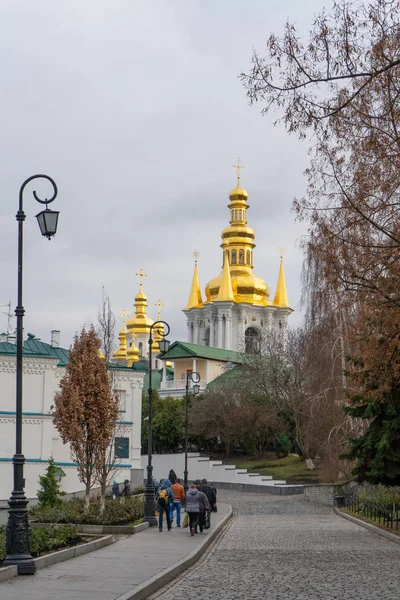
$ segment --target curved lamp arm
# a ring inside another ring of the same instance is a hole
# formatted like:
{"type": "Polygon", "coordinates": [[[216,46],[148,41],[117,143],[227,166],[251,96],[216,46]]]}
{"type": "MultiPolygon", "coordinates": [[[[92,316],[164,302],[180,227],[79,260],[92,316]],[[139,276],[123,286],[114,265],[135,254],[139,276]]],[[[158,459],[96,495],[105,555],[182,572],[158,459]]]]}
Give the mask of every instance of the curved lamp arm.
{"type": "Polygon", "coordinates": [[[50,177],[44,174],[37,174],[32,176],[25,180],[20,189],[19,194],[19,211],[23,211],[23,193],[25,188],[27,184],[33,180],[42,178],[48,180],[52,184],[53,188],[53,194],[51,198],[42,200],[37,195],[36,191],[33,191],[33,195],[37,202],[44,204],[48,204],[54,201],[58,193],[58,189],[56,184],[54,180],[50,177]]]}
{"type": "Polygon", "coordinates": [[[190,380],[195,384],[199,384],[201,379],[201,377],[199,373],[197,372],[191,372],[187,374],[186,382],[188,387],[189,383],[189,379],[190,380]]]}
{"type": "Polygon", "coordinates": [[[155,326],[163,325],[166,327],[166,331],[162,329],[161,328],[157,330],[159,335],[163,338],[165,338],[170,332],[170,326],[165,321],[159,320],[153,323],[150,327],[150,339],[152,339],[152,332],[154,327],[155,329],[155,326]]]}

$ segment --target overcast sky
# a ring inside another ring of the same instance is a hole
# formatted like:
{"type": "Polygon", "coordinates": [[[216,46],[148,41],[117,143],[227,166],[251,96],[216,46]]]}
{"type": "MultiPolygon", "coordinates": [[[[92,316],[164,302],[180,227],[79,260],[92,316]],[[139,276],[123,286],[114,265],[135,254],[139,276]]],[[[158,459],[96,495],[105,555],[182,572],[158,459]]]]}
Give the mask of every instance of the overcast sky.
{"type": "MultiPolygon", "coordinates": [[[[1,105],[0,183],[1,267],[0,304],[16,303],[17,224],[15,220],[20,185],[29,176],[41,171],[56,179],[60,194],[52,206],[60,212],[58,233],[50,243],[40,235],[35,216],[41,209],[31,195],[32,189],[43,195],[51,193],[44,183],[25,189],[24,305],[26,310],[25,329],[49,342],[51,329],[61,329],[61,344],[68,347],[76,330],[96,320],[103,284],[109,295],[120,329],[122,308],[131,312],[140,281],[134,274],[142,267],[148,275],[143,286],[149,302],[148,315],[156,317],[155,303],[160,297],[166,306],[161,316],[171,324],[171,340],[186,339],[186,319],[181,310],[186,304],[193,272],[193,250],[198,250],[201,288],[221,271],[220,231],[228,224],[228,193],[237,184],[233,165],[239,155],[245,167],[241,180],[249,195],[248,223],[256,230],[255,273],[266,280],[274,297],[279,265],[279,246],[285,246],[285,267],[290,304],[296,311],[289,322],[299,323],[300,277],[303,258],[298,246],[305,225],[296,224],[290,209],[293,197],[305,192],[306,145],[287,135],[283,127],[273,127],[273,116],[261,117],[260,106],[249,107],[238,74],[249,69],[253,46],[262,52],[269,32],[280,32],[288,16],[305,32],[313,17],[329,0],[73,0],[4,0],[0,1],[1,105]]],[[[0,315],[0,331],[7,327],[6,315],[0,315]]]]}

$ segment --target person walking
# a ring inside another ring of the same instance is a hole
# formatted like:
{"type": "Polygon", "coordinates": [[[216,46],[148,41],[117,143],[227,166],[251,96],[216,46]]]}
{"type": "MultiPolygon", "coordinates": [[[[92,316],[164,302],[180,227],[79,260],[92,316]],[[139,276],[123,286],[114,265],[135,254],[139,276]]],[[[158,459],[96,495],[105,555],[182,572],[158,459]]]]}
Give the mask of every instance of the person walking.
{"type": "Polygon", "coordinates": [[[121,500],[125,501],[125,498],[129,497],[131,492],[129,480],[125,479],[127,480],[124,480],[124,486],[122,492],[123,499],[121,500]]]}
{"type": "Polygon", "coordinates": [[[113,499],[119,499],[121,494],[120,495],[120,490],[119,485],[114,479],[112,487],[112,495],[113,499]]]}
{"type": "Polygon", "coordinates": [[[168,531],[172,530],[171,529],[170,512],[170,505],[174,500],[174,496],[173,492],[171,488],[171,483],[169,479],[165,479],[161,485],[158,489],[156,495],[156,499],[158,504],[159,518],[159,532],[163,532],[163,516],[164,512],[165,512],[168,531]]]}
{"type": "Polygon", "coordinates": [[[201,487],[202,491],[206,494],[207,497],[211,507],[211,511],[216,512],[217,512],[216,495],[216,488],[209,483],[206,478],[203,478],[201,482],[201,487]]]}
{"type": "Polygon", "coordinates": [[[191,484],[189,489],[186,495],[186,510],[188,514],[189,518],[189,526],[191,535],[194,536],[198,523],[199,509],[200,511],[199,502],[199,492],[194,484],[191,484]]]}
{"type": "Polygon", "coordinates": [[[177,480],[177,476],[173,469],[171,469],[169,473],[168,478],[173,486],[174,483],[175,484],[177,480]]]}
{"type": "Polygon", "coordinates": [[[174,495],[174,500],[171,504],[170,511],[170,517],[171,523],[173,522],[174,508],[176,511],[177,527],[181,527],[181,506],[184,501],[185,497],[184,487],[181,485],[181,481],[178,477],[175,484],[170,485],[174,495]]]}
{"type": "MultiPolygon", "coordinates": [[[[202,490],[202,486],[197,483],[196,488],[198,490],[199,510],[199,516],[198,523],[201,534],[202,533],[205,525],[206,519],[206,512],[210,510],[210,504],[206,495],[202,490]]],[[[197,527],[195,527],[195,531],[197,534],[197,527]]]]}

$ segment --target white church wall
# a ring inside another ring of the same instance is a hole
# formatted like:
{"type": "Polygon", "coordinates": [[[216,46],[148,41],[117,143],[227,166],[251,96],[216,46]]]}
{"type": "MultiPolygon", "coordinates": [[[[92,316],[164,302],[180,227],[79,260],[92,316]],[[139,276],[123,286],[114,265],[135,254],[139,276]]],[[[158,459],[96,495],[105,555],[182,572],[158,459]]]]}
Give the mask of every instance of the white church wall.
{"type": "MultiPolygon", "coordinates": [[[[55,394],[59,389],[59,382],[66,370],[62,367],[57,367],[57,359],[31,359],[24,356],[22,448],[26,459],[24,474],[26,486],[25,491],[28,498],[35,498],[38,487],[39,475],[44,474],[48,465],[48,459],[52,456],[58,466],[62,468],[66,476],[62,478],[62,489],[68,493],[78,492],[83,489],[83,485],[79,480],[76,467],[72,462],[69,446],[62,443],[60,435],[53,423],[50,413],[55,394]]],[[[141,416],[142,392],[144,373],[122,370],[116,371],[118,388],[124,392],[125,400],[125,412],[120,414],[121,428],[118,434],[129,439],[129,458],[117,460],[120,467],[117,473],[118,481],[131,478],[131,469],[139,470],[138,480],[141,476],[141,416]]],[[[0,356],[0,501],[9,498],[12,488],[12,458],[15,452],[15,356],[0,356]]]]}

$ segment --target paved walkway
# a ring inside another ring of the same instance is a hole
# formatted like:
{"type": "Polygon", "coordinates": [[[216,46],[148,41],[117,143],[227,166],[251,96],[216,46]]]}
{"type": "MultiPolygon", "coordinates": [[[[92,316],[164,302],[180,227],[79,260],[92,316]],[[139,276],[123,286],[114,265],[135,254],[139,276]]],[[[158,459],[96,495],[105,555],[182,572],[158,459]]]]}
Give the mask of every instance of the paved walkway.
{"type": "Polygon", "coordinates": [[[221,504],[218,513],[212,515],[212,528],[192,537],[187,529],[173,527],[170,533],[165,528],[161,534],[157,528],[149,528],[135,535],[122,539],[111,545],[92,553],[39,570],[34,576],[21,576],[0,584],[0,600],[114,600],[185,557],[194,550],[216,525],[228,512],[228,506],[221,504]]]}
{"type": "MultiPolygon", "coordinates": [[[[230,502],[238,511],[238,515],[223,535],[199,563],[153,597],[166,600],[292,600],[398,600],[400,585],[400,546],[338,516],[329,507],[305,502],[301,496],[284,497],[238,492],[219,491],[219,501],[230,502]]],[[[0,584],[0,600],[115,600],[128,591],[189,554],[199,542],[200,534],[192,539],[186,530],[178,529],[160,534],[156,529],[149,529],[91,554],[41,570],[34,577],[22,577],[0,584]]],[[[226,507],[213,516],[220,520],[227,511],[226,507]]]]}
{"type": "Polygon", "coordinates": [[[285,497],[221,491],[218,496],[238,508],[238,516],[205,558],[168,586],[151,597],[166,600],[237,600],[398,600],[400,593],[400,546],[336,515],[330,508],[304,501],[302,496],[285,497]]]}

